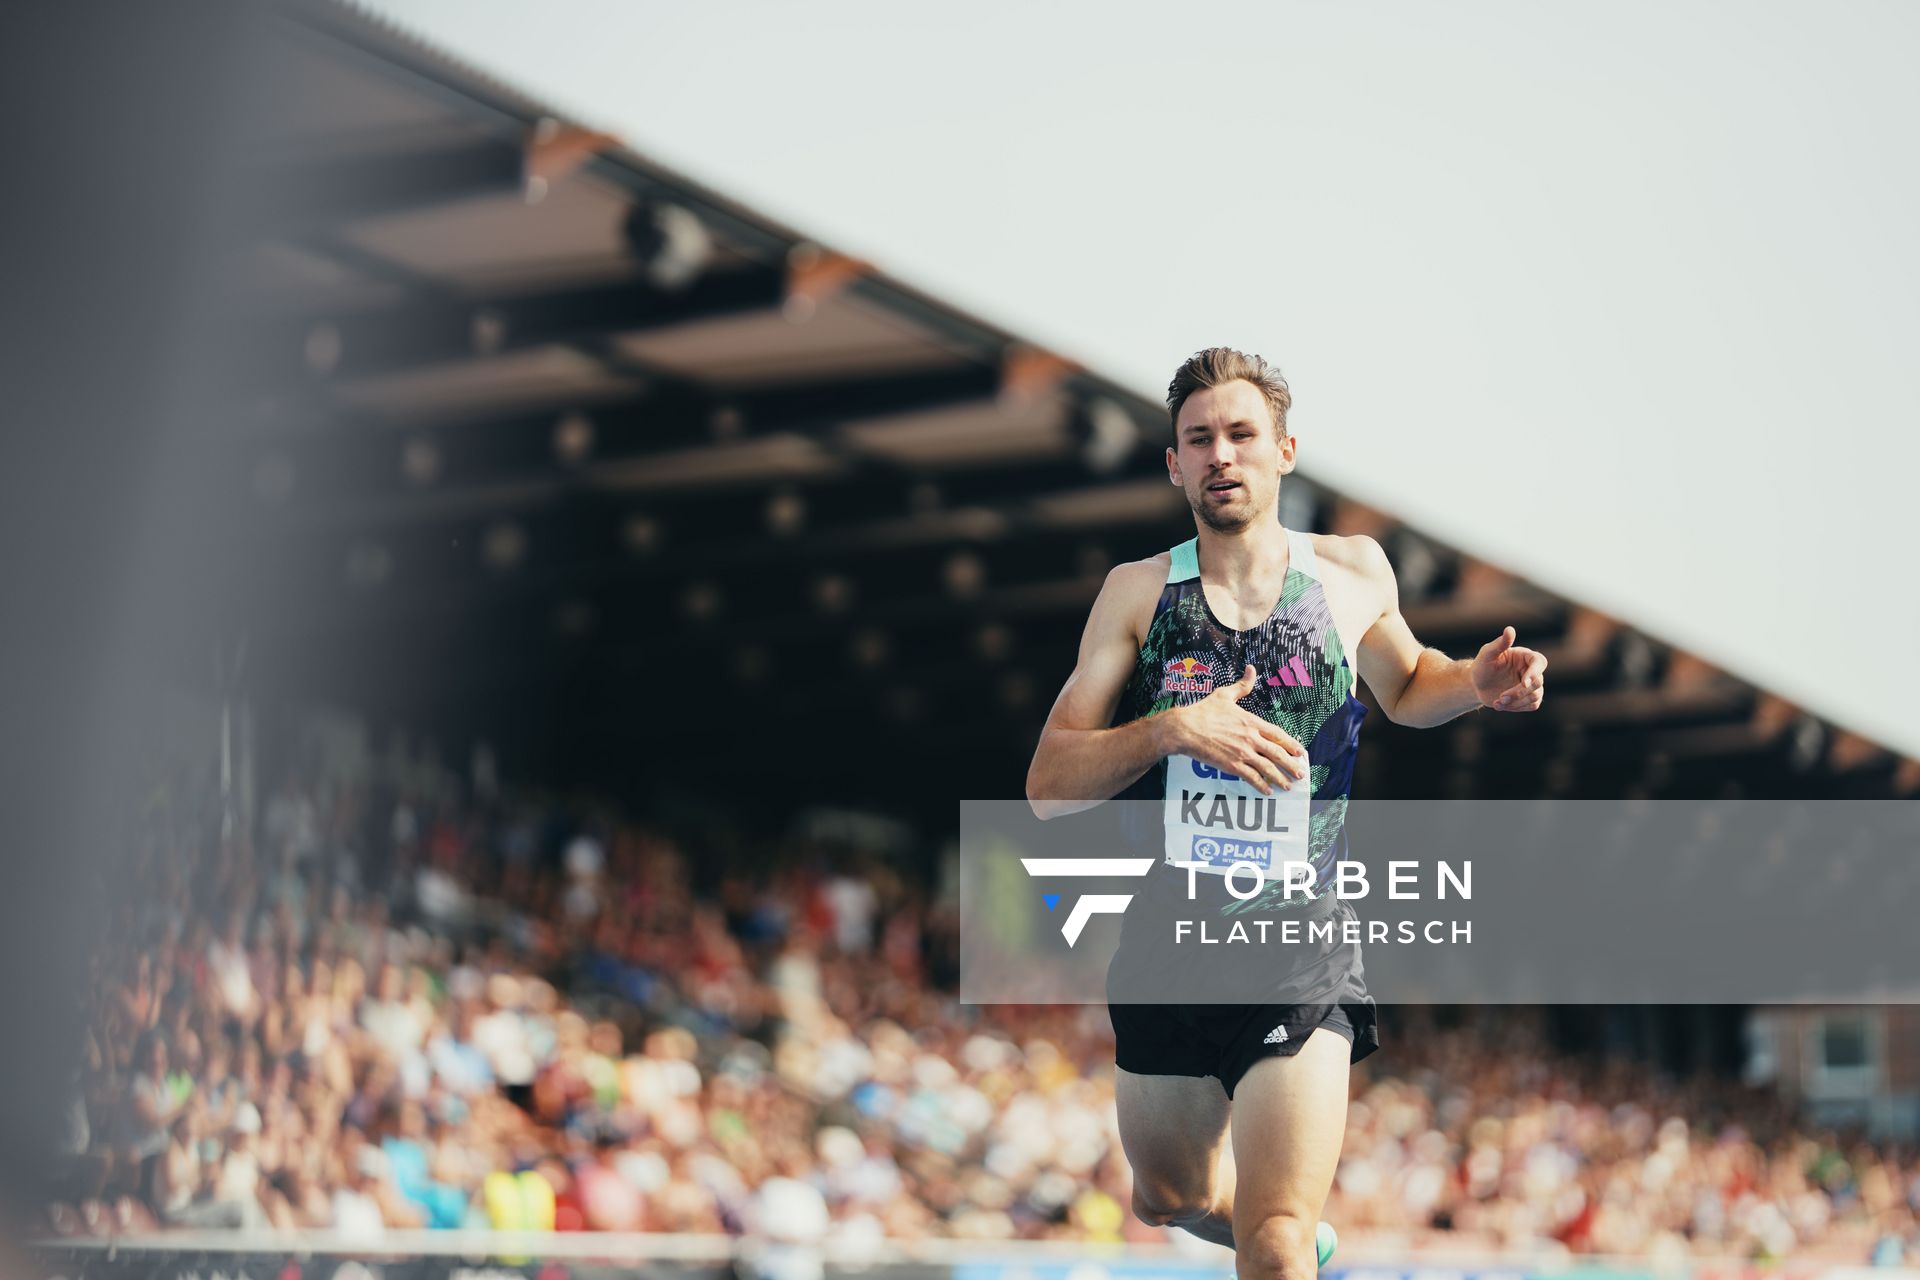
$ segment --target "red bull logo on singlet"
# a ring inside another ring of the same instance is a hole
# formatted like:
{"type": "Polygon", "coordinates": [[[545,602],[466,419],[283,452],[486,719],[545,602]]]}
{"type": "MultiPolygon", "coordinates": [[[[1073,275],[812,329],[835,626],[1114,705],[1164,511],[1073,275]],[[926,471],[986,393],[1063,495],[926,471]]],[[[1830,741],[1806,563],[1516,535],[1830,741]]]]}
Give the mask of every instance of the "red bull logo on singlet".
{"type": "Polygon", "coordinates": [[[1162,693],[1210,693],[1213,688],[1212,666],[1207,662],[1191,656],[1186,656],[1165,662],[1162,693]]]}

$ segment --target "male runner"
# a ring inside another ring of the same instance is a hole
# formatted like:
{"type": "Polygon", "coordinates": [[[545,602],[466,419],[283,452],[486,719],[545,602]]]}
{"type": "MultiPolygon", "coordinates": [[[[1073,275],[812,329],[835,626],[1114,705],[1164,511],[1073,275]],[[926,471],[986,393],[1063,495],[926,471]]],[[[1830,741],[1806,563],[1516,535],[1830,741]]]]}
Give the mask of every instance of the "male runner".
{"type": "Polygon", "coordinates": [[[1319,1223],[1344,1136],[1349,1066],[1379,1046],[1355,947],[1292,948],[1270,1004],[1135,1003],[1115,998],[1167,952],[1128,967],[1155,901],[1187,904],[1190,873],[1201,909],[1226,913],[1347,911],[1326,888],[1345,849],[1344,815],[1364,706],[1355,694],[1361,678],[1393,722],[1432,727],[1472,710],[1531,711],[1542,705],[1546,658],[1516,645],[1512,626],[1465,661],[1419,645],[1399,611],[1394,574],[1380,545],[1368,536],[1336,537],[1283,528],[1276,517],[1280,477],[1294,470],[1296,442],[1285,425],[1292,395],[1283,377],[1259,357],[1215,347],[1195,354],[1178,369],[1167,394],[1174,435],[1166,465],[1195,513],[1197,537],[1167,552],[1111,570],[1091,612],[1074,669],[1050,713],[1028,774],[1028,798],[1042,819],[1090,807],[1116,795],[1159,801],[1164,825],[1152,837],[1164,852],[1127,916],[1108,982],[1120,1135],[1135,1177],[1135,1214],[1235,1248],[1239,1280],[1307,1280],[1331,1246],[1331,1230],[1319,1223]],[[1224,893],[1221,875],[1232,861],[1270,857],[1274,878],[1257,898],[1244,903],[1224,893]],[[1223,840],[1207,817],[1268,804],[1260,830],[1291,832],[1270,842],[1223,840]],[[1282,859],[1310,863],[1317,892],[1305,902],[1285,900],[1282,859]],[[1231,1136],[1235,1177],[1220,1177],[1221,1145],[1231,1136]]]}

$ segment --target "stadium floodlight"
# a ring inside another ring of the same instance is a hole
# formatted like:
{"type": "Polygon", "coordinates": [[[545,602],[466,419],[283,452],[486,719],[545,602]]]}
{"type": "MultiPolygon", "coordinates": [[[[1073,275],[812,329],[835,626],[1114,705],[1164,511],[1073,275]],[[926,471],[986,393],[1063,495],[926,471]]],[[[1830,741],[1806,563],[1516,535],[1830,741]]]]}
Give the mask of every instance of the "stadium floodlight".
{"type": "Polygon", "coordinates": [[[508,334],[507,318],[501,311],[491,308],[483,308],[474,312],[470,322],[470,340],[475,354],[484,356],[496,354],[504,347],[508,334]]]}
{"type": "Polygon", "coordinates": [[[884,632],[870,628],[862,631],[854,637],[853,657],[860,666],[873,667],[880,665],[885,659],[890,648],[887,637],[884,632]]]}
{"type": "Polygon", "coordinates": [[[731,404],[722,404],[714,407],[709,416],[709,426],[715,440],[726,441],[738,437],[744,429],[744,417],[738,407],[731,404]]]}
{"type": "Polygon", "coordinates": [[[659,289],[680,291],[700,276],[712,259],[713,239],[700,217],[682,206],[666,202],[643,202],[630,209],[623,226],[624,238],[649,281],[659,289]]]}
{"type": "Polygon", "coordinates": [[[723,602],[721,590],[713,583],[702,582],[691,585],[683,598],[683,607],[688,616],[698,621],[706,621],[718,616],[723,602]]]}
{"type": "Polygon", "coordinates": [[[558,460],[567,466],[577,466],[586,461],[592,451],[595,435],[592,420],[582,412],[574,411],[563,415],[555,425],[553,436],[553,449],[558,460]]]}
{"type": "Polygon", "coordinates": [[[528,547],[527,533],[518,523],[503,520],[489,527],[482,539],[481,551],[483,560],[489,568],[503,572],[516,568],[524,561],[528,547]]]}
{"type": "Polygon", "coordinates": [[[1827,739],[1827,730],[1818,718],[1809,713],[1798,718],[1790,731],[1789,744],[1789,760],[1795,770],[1804,772],[1814,767],[1820,760],[1825,750],[1827,739]]]}
{"type": "Polygon", "coordinates": [[[1088,467],[1097,473],[1106,474],[1115,471],[1126,461],[1140,441],[1141,431],[1132,414],[1114,401],[1099,395],[1087,403],[1079,414],[1079,428],[1083,438],[1080,455],[1088,467]]]}
{"type": "Polygon", "coordinates": [[[1644,688],[1652,678],[1657,660],[1651,644],[1644,636],[1636,632],[1628,631],[1620,635],[1617,649],[1616,666],[1621,684],[1629,688],[1644,688]]]}
{"type": "Polygon", "coordinates": [[[637,555],[650,554],[658,548],[662,537],[662,527],[655,518],[642,514],[635,514],[628,517],[622,528],[622,538],[629,551],[637,555]]]}
{"type": "Polygon", "coordinates": [[[766,511],[766,520],[769,531],[778,536],[790,537],[798,533],[805,523],[806,503],[797,490],[785,485],[775,491],[768,500],[766,511]]]}
{"type": "Polygon", "coordinates": [[[844,612],[851,604],[853,593],[852,582],[842,574],[825,574],[814,582],[813,599],[822,612],[832,614],[844,612]]]}
{"type": "Polygon", "coordinates": [[[963,599],[978,595],[985,583],[986,573],[985,565],[978,556],[966,551],[960,551],[949,557],[944,566],[943,575],[945,583],[950,593],[963,599]]]}
{"type": "Polygon", "coordinates": [[[1393,539],[1393,561],[1402,599],[1406,601],[1421,601],[1428,597],[1440,571],[1440,561],[1429,542],[1408,530],[1400,530],[1393,539]]]}

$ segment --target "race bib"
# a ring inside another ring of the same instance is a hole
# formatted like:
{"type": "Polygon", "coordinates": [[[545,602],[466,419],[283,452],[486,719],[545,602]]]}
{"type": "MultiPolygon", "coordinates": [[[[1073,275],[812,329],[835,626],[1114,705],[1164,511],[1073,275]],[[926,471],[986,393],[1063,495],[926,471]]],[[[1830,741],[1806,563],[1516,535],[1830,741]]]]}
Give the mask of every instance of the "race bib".
{"type": "MultiPolygon", "coordinates": [[[[1311,806],[1310,779],[1295,779],[1290,790],[1275,789],[1267,796],[1242,779],[1184,755],[1168,756],[1164,809],[1164,861],[1175,868],[1195,864],[1199,872],[1224,876],[1237,862],[1256,866],[1268,882],[1280,882],[1286,862],[1308,862],[1311,806]]],[[[1247,883],[1244,869],[1238,881],[1247,883]]]]}

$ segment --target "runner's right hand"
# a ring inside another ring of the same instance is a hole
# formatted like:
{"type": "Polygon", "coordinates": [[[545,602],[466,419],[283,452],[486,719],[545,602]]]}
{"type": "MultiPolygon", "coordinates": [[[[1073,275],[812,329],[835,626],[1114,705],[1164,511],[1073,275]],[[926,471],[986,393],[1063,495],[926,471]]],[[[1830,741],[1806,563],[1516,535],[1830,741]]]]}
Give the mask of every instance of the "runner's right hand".
{"type": "Polygon", "coordinates": [[[1305,748],[1283,729],[1237,705],[1256,688],[1257,672],[1249,664],[1238,681],[1217,688],[1204,699],[1165,713],[1177,718],[1176,751],[1246,780],[1263,794],[1270,794],[1273,786],[1289,791],[1294,780],[1308,777],[1308,760],[1305,748]]]}

